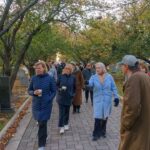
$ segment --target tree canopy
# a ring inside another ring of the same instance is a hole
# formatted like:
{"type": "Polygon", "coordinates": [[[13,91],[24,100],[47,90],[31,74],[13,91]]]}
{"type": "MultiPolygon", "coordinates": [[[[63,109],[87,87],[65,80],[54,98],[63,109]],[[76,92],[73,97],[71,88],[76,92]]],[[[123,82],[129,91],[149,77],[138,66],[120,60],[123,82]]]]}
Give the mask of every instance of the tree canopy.
{"type": "Polygon", "coordinates": [[[121,59],[122,56],[126,54],[133,54],[142,59],[148,59],[150,55],[150,0],[123,0],[115,4],[108,4],[104,1],[98,0],[80,0],[76,1],[72,0],[68,0],[64,1],[60,0],[10,0],[0,6],[0,61],[4,68],[5,75],[10,76],[11,82],[11,86],[12,88],[18,70],[21,63],[25,64],[28,66],[32,66],[34,62],[40,59],[48,60],[50,58],[54,58],[57,52],[63,54],[68,61],[74,60],[74,61],[86,63],[90,61],[101,61],[107,64],[114,63],[121,59]],[[114,15],[114,9],[118,13],[114,15]]]}

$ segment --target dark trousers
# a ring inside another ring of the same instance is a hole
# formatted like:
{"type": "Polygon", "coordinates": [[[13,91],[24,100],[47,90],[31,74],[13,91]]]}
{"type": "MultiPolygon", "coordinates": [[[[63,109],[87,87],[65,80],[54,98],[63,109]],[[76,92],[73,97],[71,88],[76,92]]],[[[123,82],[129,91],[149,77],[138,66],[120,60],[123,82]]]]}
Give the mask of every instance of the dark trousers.
{"type": "Polygon", "coordinates": [[[38,146],[41,147],[45,147],[46,143],[47,133],[47,121],[38,121],[38,127],[39,125],[38,134],[38,146]]]}
{"type": "Polygon", "coordinates": [[[107,117],[106,120],[100,119],[95,118],[95,122],[94,127],[93,136],[96,137],[105,136],[106,135],[106,131],[107,119],[108,121],[107,117]]]}
{"type": "Polygon", "coordinates": [[[80,105],[73,105],[73,113],[77,113],[75,112],[80,113],[80,105]]]}
{"type": "Polygon", "coordinates": [[[87,90],[86,88],[85,93],[86,102],[88,102],[89,94],[90,93],[91,102],[93,105],[93,91],[88,89],[87,90]]]}
{"type": "Polygon", "coordinates": [[[64,125],[68,125],[69,121],[69,120],[70,106],[64,105],[59,105],[59,127],[64,127],[64,125]]]}

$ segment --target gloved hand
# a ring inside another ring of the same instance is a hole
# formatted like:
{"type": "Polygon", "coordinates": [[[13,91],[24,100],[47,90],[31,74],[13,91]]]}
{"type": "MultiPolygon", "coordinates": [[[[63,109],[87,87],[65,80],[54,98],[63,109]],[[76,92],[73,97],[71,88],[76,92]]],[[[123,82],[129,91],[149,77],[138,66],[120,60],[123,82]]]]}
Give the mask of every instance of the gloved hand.
{"type": "Polygon", "coordinates": [[[119,100],[120,99],[116,98],[114,100],[114,105],[116,108],[119,104],[119,100]]]}

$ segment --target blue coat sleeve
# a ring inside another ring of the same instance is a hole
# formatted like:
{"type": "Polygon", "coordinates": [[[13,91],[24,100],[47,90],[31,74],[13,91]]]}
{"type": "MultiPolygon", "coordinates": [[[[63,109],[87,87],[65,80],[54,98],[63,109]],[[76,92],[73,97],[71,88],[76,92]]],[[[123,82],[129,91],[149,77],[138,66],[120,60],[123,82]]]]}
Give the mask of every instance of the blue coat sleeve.
{"type": "Polygon", "coordinates": [[[56,83],[51,77],[50,82],[50,100],[51,100],[55,97],[56,93],[56,83]]]}

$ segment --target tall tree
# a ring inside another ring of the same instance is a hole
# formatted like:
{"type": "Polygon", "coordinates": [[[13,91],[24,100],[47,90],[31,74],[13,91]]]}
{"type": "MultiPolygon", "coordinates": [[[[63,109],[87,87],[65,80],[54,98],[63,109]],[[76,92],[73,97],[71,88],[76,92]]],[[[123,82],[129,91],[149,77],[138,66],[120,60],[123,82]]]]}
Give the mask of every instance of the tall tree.
{"type": "Polygon", "coordinates": [[[149,56],[150,54],[150,49],[149,51],[150,43],[150,1],[144,0],[142,1],[138,1],[137,3],[133,3],[125,7],[123,12],[121,20],[118,22],[120,30],[119,34],[118,35],[119,38],[118,39],[114,45],[114,52],[117,56],[119,54],[123,55],[127,53],[133,54],[140,58],[145,58],[149,56]]]}
{"type": "Polygon", "coordinates": [[[64,1],[60,0],[43,0],[39,1],[34,0],[30,1],[26,0],[20,1],[22,0],[18,0],[16,1],[11,1],[11,3],[7,3],[7,7],[5,6],[3,10],[7,9],[6,13],[7,12],[9,8],[9,13],[7,13],[5,17],[3,17],[5,13],[1,13],[3,19],[1,21],[1,41],[2,49],[0,50],[1,58],[3,61],[4,67],[4,71],[6,75],[10,76],[11,85],[11,89],[12,88],[20,65],[22,62],[29,47],[32,42],[33,37],[34,37],[39,33],[43,31],[47,26],[48,23],[50,25],[56,22],[60,22],[65,23],[72,27],[76,24],[76,25],[80,23],[78,21],[80,16],[84,14],[84,6],[88,7],[87,6],[92,3],[86,3],[89,1],[85,1],[79,0],[80,1],[68,0],[64,1]],[[9,27],[6,26],[8,25],[3,25],[8,23],[9,27]]]}
{"type": "Polygon", "coordinates": [[[31,8],[37,3],[38,3],[39,0],[34,0],[28,1],[28,2],[24,7],[20,7],[21,2],[22,4],[21,0],[17,0],[15,3],[15,0],[8,0],[4,2],[4,7],[2,7],[2,9],[0,13],[1,18],[0,21],[0,37],[4,35],[4,34],[10,30],[10,29],[16,22],[18,20],[28,12],[30,8],[31,8]],[[11,5],[13,5],[13,1],[15,4],[14,4],[16,8],[14,12],[13,10],[13,17],[9,18],[9,16],[11,9],[11,5]]]}

